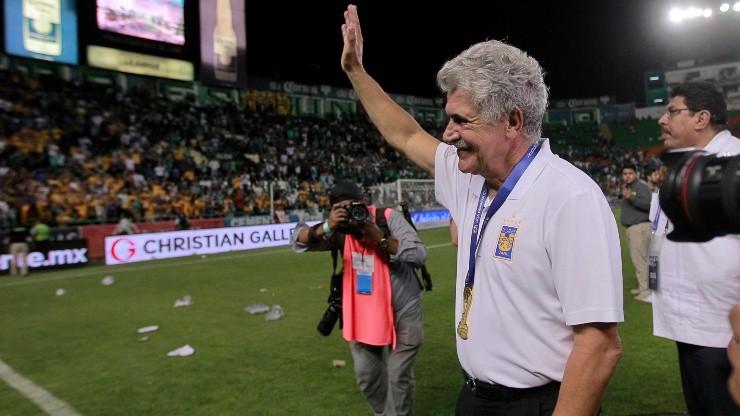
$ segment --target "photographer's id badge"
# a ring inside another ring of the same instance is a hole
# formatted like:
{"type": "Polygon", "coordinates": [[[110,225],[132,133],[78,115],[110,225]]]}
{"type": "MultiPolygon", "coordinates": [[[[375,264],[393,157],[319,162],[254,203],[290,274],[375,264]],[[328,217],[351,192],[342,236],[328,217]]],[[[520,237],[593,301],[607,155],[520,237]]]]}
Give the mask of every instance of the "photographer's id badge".
{"type": "Polygon", "coordinates": [[[356,279],[356,293],[361,294],[368,295],[372,294],[372,276],[374,269],[374,255],[366,255],[353,252],[352,254],[353,268],[357,270],[356,279]]]}
{"type": "Polygon", "coordinates": [[[648,279],[649,277],[648,285],[650,290],[657,291],[658,289],[658,256],[648,256],[648,279]]]}
{"type": "Polygon", "coordinates": [[[367,295],[372,294],[372,273],[364,271],[358,271],[357,276],[357,294],[365,294],[367,295]]]}

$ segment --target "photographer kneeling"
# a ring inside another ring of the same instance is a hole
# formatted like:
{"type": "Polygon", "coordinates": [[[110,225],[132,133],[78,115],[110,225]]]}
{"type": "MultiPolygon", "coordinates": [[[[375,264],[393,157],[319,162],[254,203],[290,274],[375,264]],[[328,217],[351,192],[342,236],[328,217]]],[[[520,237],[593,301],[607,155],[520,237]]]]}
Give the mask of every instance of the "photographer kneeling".
{"type": "Polygon", "coordinates": [[[385,216],[390,234],[386,235],[375,222],[377,207],[364,205],[365,199],[360,188],[353,181],[341,181],[328,193],[332,208],[327,221],[310,227],[303,223],[297,225],[291,236],[291,245],[295,252],[336,250],[341,254],[343,269],[339,294],[332,290],[329,308],[319,325],[319,331],[327,336],[335,323],[329,320],[334,312],[341,315],[342,336],[349,342],[358,384],[364,396],[376,415],[411,415],[415,387],[413,364],[423,341],[423,323],[420,285],[415,270],[426,262],[426,249],[415,230],[398,210],[386,209],[385,216]]]}

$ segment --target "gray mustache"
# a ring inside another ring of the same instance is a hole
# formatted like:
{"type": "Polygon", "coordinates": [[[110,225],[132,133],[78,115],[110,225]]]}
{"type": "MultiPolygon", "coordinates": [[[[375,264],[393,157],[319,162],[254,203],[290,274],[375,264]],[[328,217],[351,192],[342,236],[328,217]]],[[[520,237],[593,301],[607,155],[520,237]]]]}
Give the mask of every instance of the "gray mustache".
{"type": "Polygon", "coordinates": [[[456,149],[461,150],[468,150],[472,149],[472,146],[462,140],[463,139],[459,139],[455,141],[452,144],[456,149]]]}

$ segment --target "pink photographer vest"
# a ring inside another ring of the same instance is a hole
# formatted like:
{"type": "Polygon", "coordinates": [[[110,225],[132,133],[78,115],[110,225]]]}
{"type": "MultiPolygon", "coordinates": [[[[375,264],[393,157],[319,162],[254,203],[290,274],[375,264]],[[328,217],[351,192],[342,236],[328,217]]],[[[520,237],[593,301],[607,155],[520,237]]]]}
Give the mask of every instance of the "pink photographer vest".
{"type": "MultiPolygon", "coordinates": [[[[345,239],[345,243],[343,251],[344,269],[343,276],[343,326],[342,331],[344,339],[377,346],[391,345],[395,348],[396,338],[392,305],[392,298],[390,278],[390,271],[387,259],[387,252],[373,243],[362,245],[361,241],[348,234],[345,239]],[[359,266],[363,263],[367,269],[372,267],[372,277],[371,294],[362,294],[357,291],[358,269],[354,266],[359,266]]],[[[374,221],[376,207],[368,206],[371,217],[374,221]]],[[[386,220],[390,217],[391,210],[386,210],[386,220]]]]}

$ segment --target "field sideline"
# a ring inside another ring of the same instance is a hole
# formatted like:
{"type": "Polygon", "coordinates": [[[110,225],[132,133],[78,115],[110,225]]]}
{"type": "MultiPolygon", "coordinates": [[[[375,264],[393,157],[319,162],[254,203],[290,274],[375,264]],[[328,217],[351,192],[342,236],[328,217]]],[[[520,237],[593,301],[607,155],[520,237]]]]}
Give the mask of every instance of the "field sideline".
{"type": "MultiPolygon", "coordinates": [[[[297,254],[285,247],[181,258],[108,267],[98,262],[82,268],[33,273],[25,278],[3,276],[0,281],[0,408],[3,416],[66,415],[371,415],[356,386],[349,351],[337,328],[328,338],[318,334],[315,328],[326,307],[331,260],[328,253],[297,254]],[[251,314],[244,309],[253,304],[280,305],[286,315],[279,320],[267,321],[264,314],[251,314]],[[170,357],[166,354],[187,344],[196,350],[192,356],[170,357]],[[174,301],[191,295],[192,305],[175,308],[174,301]],[[160,329],[141,335],[136,329],[155,324],[160,329]],[[106,275],[115,278],[111,286],[100,283],[106,275]],[[334,359],[346,361],[346,366],[333,366],[334,359]],[[66,292],[62,297],[55,294],[60,288],[66,292]]],[[[674,342],[652,336],[651,305],[633,299],[629,292],[636,282],[625,244],[621,245],[625,280],[625,323],[619,326],[624,352],[602,407],[605,415],[686,415],[681,394],[674,342]]],[[[426,338],[415,368],[417,379],[415,415],[453,415],[454,402],[462,381],[455,352],[453,312],[455,248],[450,244],[447,228],[419,231],[429,250],[428,266],[435,288],[423,295],[426,338]]]]}

